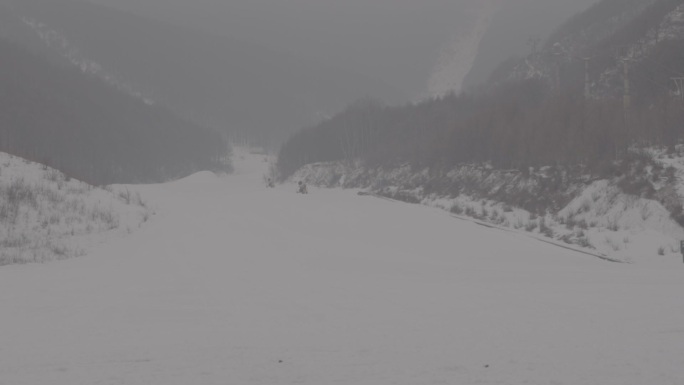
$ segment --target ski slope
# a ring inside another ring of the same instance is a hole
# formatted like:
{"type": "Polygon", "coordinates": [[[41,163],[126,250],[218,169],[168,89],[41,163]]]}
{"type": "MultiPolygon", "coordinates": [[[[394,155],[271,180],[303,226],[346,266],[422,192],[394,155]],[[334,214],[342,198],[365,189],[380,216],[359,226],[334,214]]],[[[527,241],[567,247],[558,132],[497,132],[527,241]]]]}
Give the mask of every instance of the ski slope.
{"type": "Polygon", "coordinates": [[[293,184],[266,189],[261,178],[267,165],[261,157],[243,154],[237,158],[235,175],[219,176],[203,172],[173,183],[135,187],[159,213],[133,235],[104,242],[85,257],[42,265],[9,266],[0,269],[0,385],[59,384],[187,385],[192,384],[471,384],[665,385],[684,384],[684,264],[620,264],[607,262],[510,233],[489,229],[453,218],[440,210],[355,195],[354,191],[310,189],[309,196],[295,194],[293,184]]]}

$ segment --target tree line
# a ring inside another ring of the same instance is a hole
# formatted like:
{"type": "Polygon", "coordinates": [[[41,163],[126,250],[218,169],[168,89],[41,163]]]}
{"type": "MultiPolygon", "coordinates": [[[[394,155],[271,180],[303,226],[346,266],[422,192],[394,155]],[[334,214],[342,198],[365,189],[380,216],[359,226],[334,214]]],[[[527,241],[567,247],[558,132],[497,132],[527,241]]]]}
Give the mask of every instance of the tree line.
{"type": "Polygon", "coordinates": [[[633,103],[626,109],[622,96],[621,83],[615,85],[615,92],[601,97],[587,97],[584,92],[584,62],[570,62],[563,69],[564,82],[560,88],[545,79],[530,79],[507,82],[460,94],[397,107],[387,107],[377,102],[363,101],[354,104],[333,118],[293,135],[282,147],[279,155],[278,170],[281,178],[286,178],[306,163],[348,160],[360,160],[369,166],[391,167],[404,164],[436,170],[446,170],[463,163],[489,163],[495,168],[524,170],[530,167],[555,165],[564,166],[582,165],[592,172],[606,170],[611,163],[624,157],[631,146],[664,145],[672,148],[684,136],[684,101],[676,96],[667,72],[655,70],[649,63],[654,61],[667,68],[684,68],[684,40],[660,42],[648,58],[631,69],[633,103]]]}

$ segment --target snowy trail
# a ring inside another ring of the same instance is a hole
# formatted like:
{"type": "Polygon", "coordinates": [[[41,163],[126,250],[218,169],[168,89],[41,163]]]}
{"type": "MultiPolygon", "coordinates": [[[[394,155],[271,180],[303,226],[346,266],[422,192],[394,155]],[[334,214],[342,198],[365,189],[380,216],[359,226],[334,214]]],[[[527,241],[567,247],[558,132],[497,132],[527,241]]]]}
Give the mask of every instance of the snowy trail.
{"type": "Polygon", "coordinates": [[[459,221],[439,210],[358,196],[349,191],[315,190],[308,196],[294,195],[294,185],[265,189],[262,182],[263,160],[247,156],[238,165],[237,175],[217,177],[205,172],[175,183],[136,187],[159,208],[157,217],[128,238],[107,242],[87,257],[46,265],[12,266],[0,269],[0,385],[43,384],[445,384],[684,384],[684,265],[644,266],[611,263],[518,236],[459,221]]]}

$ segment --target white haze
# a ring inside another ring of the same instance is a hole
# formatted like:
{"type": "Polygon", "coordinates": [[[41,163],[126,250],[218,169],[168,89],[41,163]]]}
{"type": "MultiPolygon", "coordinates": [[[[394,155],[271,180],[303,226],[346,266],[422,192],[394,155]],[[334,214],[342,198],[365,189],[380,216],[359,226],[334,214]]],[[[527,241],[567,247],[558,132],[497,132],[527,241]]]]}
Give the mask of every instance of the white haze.
{"type": "Polygon", "coordinates": [[[434,89],[443,90],[445,84],[435,87],[434,83],[446,78],[447,88],[458,89],[473,63],[479,68],[467,81],[472,84],[486,80],[486,76],[500,61],[527,48],[526,44],[530,37],[544,37],[564,20],[592,4],[595,0],[351,0],[342,1],[317,0],[90,0],[96,2],[223,35],[254,42],[275,49],[334,65],[391,84],[412,99],[434,89]],[[483,24],[472,22],[479,19],[489,20],[488,27],[483,31],[483,24]],[[492,15],[482,15],[483,7],[492,9],[492,15]],[[464,36],[472,38],[466,43],[459,43],[464,36]]]}

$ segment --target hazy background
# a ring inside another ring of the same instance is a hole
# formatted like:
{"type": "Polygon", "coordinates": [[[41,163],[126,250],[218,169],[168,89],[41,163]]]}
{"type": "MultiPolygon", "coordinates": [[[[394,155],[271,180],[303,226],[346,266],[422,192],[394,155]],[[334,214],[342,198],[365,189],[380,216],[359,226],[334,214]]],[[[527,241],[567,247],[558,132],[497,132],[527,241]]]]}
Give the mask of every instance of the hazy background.
{"type": "Polygon", "coordinates": [[[588,7],[595,0],[247,0],[0,0],[0,53],[19,51],[14,62],[3,63],[0,79],[16,89],[0,111],[6,122],[0,136],[0,147],[31,158],[48,158],[74,175],[100,183],[95,177],[107,174],[107,181],[128,181],[146,178],[166,179],[208,165],[222,165],[221,141],[259,145],[275,153],[291,136],[305,128],[313,128],[360,100],[377,99],[380,105],[399,105],[485,82],[494,67],[512,55],[524,56],[530,51],[529,38],[543,38],[576,13],[588,7]],[[56,126],[71,128],[76,139],[89,132],[88,154],[81,158],[71,157],[79,141],[65,139],[62,148],[53,145],[56,126]],[[71,68],[74,80],[67,85],[48,81],[36,85],[34,79],[67,78],[41,61],[71,68]],[[127,141],[143,144],[135,157],[112,150],[110,158],[98,156],[113,148],[114,139],[124,147],[127,141]],[[173,138],[164,133],[165,127],[174,127],[176,138],[186,135],[196,142],[170,140],[176,146],[162,145],[158,137],[173,138]],[[189,157],[169,171],[171,155],[184,153],[189,157]],[[139,163],[150,163],[150,171],[138,176],[139,163]],[[97,170],[82,166],[107,159],[97,170]],[[158,162],[150,162],[145,152],[158,154],[158,162]],[[138,159],[122,167],[122,159],[138,159]],[[38,108],[37,99],[52,108],[38,108]],[[114,89],[122,91],[120,96],[111,96],[114,89]]]}
{"type": "Polygon", "coordinates": [[[486,5],[493,4],[494,13],[490,17],[491,24],[483,38],[478,57],[473,60],[477,69],[466,79],[469,85],[485,80],[489,73],[500,61],[527,48],[526,44],[531,36],[543,38],[566,19],[591,5],[595,0],[307,0],[89,0],[218,34],[256,43],[307,58],[311,58],[383,81],[398,89],[410,99],[428,93],[428,82],[444,51],[458,37],[472,28],[486,5]]]}

